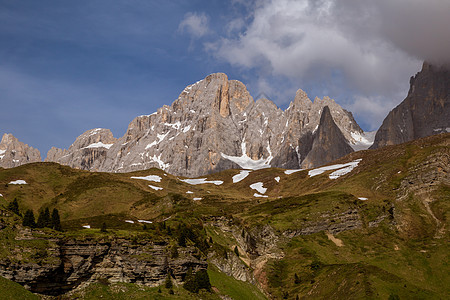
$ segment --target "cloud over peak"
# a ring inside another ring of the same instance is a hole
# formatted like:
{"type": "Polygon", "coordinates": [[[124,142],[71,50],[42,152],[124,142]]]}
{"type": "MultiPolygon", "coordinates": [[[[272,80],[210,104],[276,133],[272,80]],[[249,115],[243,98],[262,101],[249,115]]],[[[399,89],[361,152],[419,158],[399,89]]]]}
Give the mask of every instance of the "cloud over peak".
{"type": "Polygon", "coordinates": [[[371,124],[381,122],[380,118],[405,96],[409,77],[419,70],[421,61],[426,60],[433,62],[450,62],[450,2],[437,0],[426,1],[412,0],[323,0],[319,1],[307,0],[263,0],[253,2],[253,10],[252,17],[238,34],[230,35],[207,45],[207,49],[216,56],[235,66],[255,71],[263,77],[282,76],[302,88],[321,82],[328,90],[341,91],[336,95],[348,93],[352,95],[345,99],[336,99],[343,104],[369,116],[371,110],[376,116],[376,121],[371,124]],[[368,105],[356,105],[357,101],[372,104],[368,105]]]}
{"type": "Polygon", "coordinates": [[[181,32],[186,32],[195,38],[199,38],[209,33],[208,24],[208,17],[203,13],[194,13],[190,12],[186,13],[183,19],[180,23],[178,29],[181,32]]]}

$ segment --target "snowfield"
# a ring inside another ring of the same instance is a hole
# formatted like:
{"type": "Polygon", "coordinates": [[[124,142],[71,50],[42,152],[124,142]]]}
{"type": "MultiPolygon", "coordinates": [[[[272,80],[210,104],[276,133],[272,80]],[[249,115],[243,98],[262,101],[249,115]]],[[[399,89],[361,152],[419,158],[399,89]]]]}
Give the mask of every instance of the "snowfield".
{"type": "Polygon", "coordinates": [[[242,170],[239,174],[235,175],[232,177],[233,183],[236,183],[241,181],[247,177],[250,173],[251,171],[246,170],[242,170]]]}
{"type": "Polygon", "coordinates": [[[250,185],[250,188],[256,190],[261,194],[265,194],[265,193],[267,190],[268,189],[263,187],[263,183],[261,182],[256,182],[258,183],[254,183],[250,185]]]}
{"type": "Polygon", "coordinates": [[[193,198],[193,200],[197,201],[202,200],[202,198],[193,198]]]}
{"type": "Polygon", "coordinates": [[[265,195],[261,195],[257,193],[254,193],[254,197],[261,197],[266,198],[269,196],[265,195]]]}
{"type": "Polygon", "coordinates": [[[193,185],[203,184],[210,183],[217,185],[219,185],[223,184],[223,181],[218,180],[214,181],[207,181],[207,179],[205,178],[201,178],[199,179],[180,179],[180,181],[193,185]]]}
{"type": "Polygon", "coordinates": [[[131,179],[138,179],[150,181],[155,182],[161,182],[161,177],[157,175],[147,175],[149,176],[141,177],[132,176],[131,179]]]}
{"type": "Polygon", "coordinates": [[[15,180],[17,181],[13,181],[9,182],[9,184],[13,184],[17,185],[22,184],[26,184],[28,183],[24,180],[15,180]]]}
{"type": "Polygon", "coordinates": [[[371,131],[373,132],[363,132],[363,135],[358,132],[351,132],[351,134],[352,138],[357,142],[354,144],[350,143],[350,145],[353,149],[355,151],[365,150],[369,148],[374,142],[376,131],[371,131]]]}
{"type": "Polygon", "coordinates": [[[155,190],[164,190],[162,189],[164,188],[155,186],[151,185],[148,185],[149,187],[155,190]]]}
{"type": "Polygon", "coordinates": [[[273,179],[279,183],[280,181],[280,177],[278,176],[273,179]]]}
{"type": "Polygon", "coordinates": [[[327,171],[333,170],[337,170],[329,175],[330,180],[331,179],[336,179],[350,172],[358,165],[361,160],[362,159],[357,159],[357,160],[344,164],[339,164],[327,166],[322,167],[308,171],[308,175],[311,177],[319,175],[327,171]]]}
{"type": "Polygon", "coordinates": [[[130,220],[125,220],[125,222],[132,224],[134,224],[134,221],[130,220]]]}
{"type": "Polygon", "coordinates": [[[139,220],[137,221],[141,223],[145,223],[150,224],[154,222],[150,221],[144,220],[139,220]]]}
{"type": "Polygon", "coordinates": [[[83,148],[105,148],[107,149],[112,148],[110,147],[114,145],[112,144],[105,144],[101,142],[97,142],[99,143],[94,143],[89,145],[83,148]]]}
{"type": "Polygon", "coordinates": [[[185,192],[188,194],[193,194],[195,192],[189,191],[185,192]]]}
{"type": "Polygon", "coordinates": [[[252,170],[256,170],[265,168],[269,168],[271,167],[270,163],[273,158],[269,145],[267,146],[267,150],[270,156],[266,158],[267,159],[262,158],[258,160],[254,160],[247,155],[246,150],[246,145],[245,141],[242,141],[241,146],[242,155],[240,156],[232,156],[221,153],[221,156],[237,164],[243,169],[252,170]]]}
{"type": "Polygon", "coordinates": [[[368,198],[364,197],[358,197],[358,199],[364,201],[368,200],[368,198]]]}
{"type": "Polygon", "coordinates": [[[292,169],[290,170],[286,170],[283,172],[287,175],[294,174],[292,173],[298,172],[304,170],[302,169],[292,169]]]}
{"type": "Polygon", "coordinates": [[[91,225],[84,225],[81,227],[88,229],[92,228],[89,226],[91,225]]]}

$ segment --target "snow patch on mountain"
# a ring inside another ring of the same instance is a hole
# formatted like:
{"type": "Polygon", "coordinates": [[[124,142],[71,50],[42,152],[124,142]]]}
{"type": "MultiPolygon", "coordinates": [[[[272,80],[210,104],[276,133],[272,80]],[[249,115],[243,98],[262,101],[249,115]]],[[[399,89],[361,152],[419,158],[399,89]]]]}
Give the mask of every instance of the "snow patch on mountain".
{"type": "Polygon", "coordinates": [[[214,181],[207,181],[207,179],[205,178],[201,178],[199,179],[180,179],[180,181],[193,185],[204,184],[211,183],[216,185],[220,185],[223,184],[223,181],[218,180],[214,181]]]}
{"type": "Polygon", "coordinates": [[[263,195],[256,193],[254,193],[254,197],[262,197],[267,198],[268,196],[267,195],[263,195]]]}
{"type": "Polygon", "coordinates": [[[146,146],[145,149],[147,150],[152,147],[157,145],[158,144],[162,142],[169,133],[168,131],[166,134],[157,134],[157,137],[158,141],[156,141],[156,140],[146,146]]]}
{"type": "Polygon", "coordinates": [[[239,174],[235,175],[232,177],[233,183],[236,183],[241,181],[247,177],[250,173],[251,171],[246,170],[242,170],[239,174]]]}
{"type": "Polygon", "coordinates": [[[250,188],[256,190],[261,194],[265,194],[265,193],[267,190],[268,189],[263,187],[263,183],[261,182],[256,182],[258,183],[254,183],[250,185],[250,188]]]}
{"type": "Polygon", "coordinates": [[[321,167],[309,171],[308,174],[311,177],[319,175],[327,171],[333,170],[337,170],[329,175],[330,180],[331,179],[335,179],[348,173],[352,171],[358,164],[361,160],[362,159],[357,159],[357,160],[344,164],[339,164],[321,167]]]}
{"type": "Polygon", "coordinates": [[[286,170],[283,172],[287,175],[288,175],[304,170],[302,169],[292,169],[290,170],[286,170]]]}
{"type": "Polygon", "coordinates": [[[269,153],[269,157],[265,158],[267,159],[262,158],[258,160],[254,160],[247,155],[246,150],[246,142],[243,140],[241,144],[242,155],[240,156],[232,156],[221,153],[222,157],[231,161],[237,164],[243,169],[257,170],[271,167],[270,163],[273,158],[270,148],[270,146],[267,146],[267,150],[269,153]]]}
{"type": "Polygon", "coordinates": [[[162,154],[160,154],[157,158],[156,155],[153,155],[153,157],[150,157],[150,161],[151,159],[152,161],[157,163],[160,169],[165,170],[168,168],[169,168],[170,164],[168,163],[164,163],[161,159],[162,154]]]}
{"type": "Polygon", "coordinates": [[[110,147],[114,145],[112,144],[105,144],[101,142],[96,142],[98,143],[93,143],[83,148],[102,148],[102,147],[107,149],[112,148],[110,147]]]}
{"type": "Polygon", "coordinates": [[[161,182],[161,177],[157,175],[147,175],[149,176],[140,177],[132,176],[131,179],[139,179],[155,182],[161,182]]]}
{"type": "Polygon", "coordinates": [[[24,180],[15,180],[17,181],[12,181],[8,183],[10,184],[17,185],[26,184],[28,183],[24,180]]]}
{"type": "Polygon", "coordinates": [[[377,131],[372,131],[370,132],[363,132],[362,134],[358,132],[351,132],[351,136],[355,141],[355,143],[350,143],[350,145],[353,149],[355,151],[365,150],[369,148],[374,142],[375,136],[377,131]]]}
{"type": "Polygon", "coordinates": [[[148,185],[149,187],[155,190],[164,190],[162,189],[164,188],[155,186],[151,185],[148,185]]]}
{"type": "Polygon", "coordinates": [[[164,123],[165,126],[168,126],[173,128],[174,129],[178,130],[181,126],[181,122],[179,121],[175,122],[177,123],[164,123]]]}

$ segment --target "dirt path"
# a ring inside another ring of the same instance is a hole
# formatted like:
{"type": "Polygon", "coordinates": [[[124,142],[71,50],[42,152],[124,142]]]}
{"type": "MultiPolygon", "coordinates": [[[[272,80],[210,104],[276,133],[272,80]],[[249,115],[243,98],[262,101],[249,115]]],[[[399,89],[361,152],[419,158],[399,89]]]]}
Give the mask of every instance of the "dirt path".
{"type": "Polygon", "coordinates": [[[344,246],[344,245],[343,241],[335,237],[330,233],[326,233],[327,236],[329,240],[331,240],[334,244],[335,242],[336,246],[340,247],[344,246]]]}

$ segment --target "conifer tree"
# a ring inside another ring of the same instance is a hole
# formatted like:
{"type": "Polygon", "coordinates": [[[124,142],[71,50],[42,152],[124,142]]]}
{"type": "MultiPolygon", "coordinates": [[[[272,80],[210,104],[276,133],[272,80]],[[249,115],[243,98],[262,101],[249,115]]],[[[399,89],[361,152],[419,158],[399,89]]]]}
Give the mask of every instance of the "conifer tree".
{"type": "Polygon", "coordinates": [[[57,209],[55,207],[52,212],[51,221],[51,228],[56,229],[54,230],[60,231],[62,230],[61,226],[59,213],[57,209]]]}
{"type": "Polygon", "coordinates": [[[184,231],[182,231],[181,230],[180,235],[178,239],[178,245],[181,247],[186,247],[186,237],[184,231]]]}
{"type": "Polygon", "coordinates": [[[165,284],[165,288],[170,289],[173,287],[172,281],[171,280],[170,273],[168,273],[166,279],[165,284]]]}
{"type": "Polygon", "coordinates": [[[101,231],[102,232],[107,232],[107,229],[106,224],[107,223],[103,222],[101,228],[100,232],[101,231]]]}
{"type": "Polygon", "coordinates": [[[40,209],[37,220],[36,225],[37,228],[43,228],[45,226],[44,215],[43,211],[41,210],[40,209]]]}
{"type": "Polygon", "coordinates": [[[28,209],[25,214],[24,217],[22,225],[25,226],[33,228],[37,227],[36,226],[36,224],[34,214],[32,210],[30,209],[28,209]]]}
{"type": "Polygon", "coordinates": [[[52,223],[51,216],[49,210],[49,209],[47,206],[44,211],[44,217],[45,223],[44,227],[50,228],[52,227],[52,223]]]}
{"type": "Polygon", "coordinates": [[[7,208],[17,215],[20,215],[19,207],[18,203],[17,198],[16,199],[15,197],[13,201],[9,203],[7,208]]]}
{"type": "Polygon", "coordinates": [[[193,293],[197,293],[198,291],[198,287],[195,277],[192,273],[192,269],[190,266],[187,272],[183,286],[183,288],[193,293]]]}
{"type": "Polygon", "coordinates": [[[36,227],[38,228],[51,227],[51,220],[49,211],[48,206],[47,208],[43,210],[41,209],[39,213],[37,222],[36,227]]]}
{"type": "Polygon", "coordinates": [[[206,289],[207,291],[211,291],[211,285],[210,280],[208,275],[207,270],[199,270],[195,275],[195,280],[197,283],[198,289],[206,289]]]}
{"type": "Polygon", "coordinates": [[[170,255],[172,259],[177,258],[178,258],[179,254],[178,252],[178,248],[177,245],[174,245],[171,250],[171,255],[170,255]]]}

